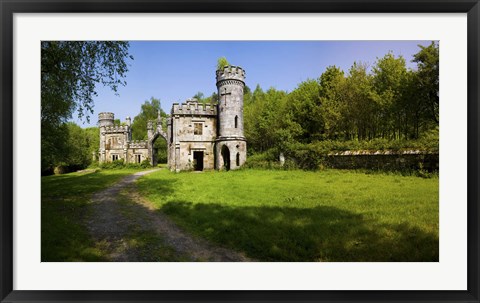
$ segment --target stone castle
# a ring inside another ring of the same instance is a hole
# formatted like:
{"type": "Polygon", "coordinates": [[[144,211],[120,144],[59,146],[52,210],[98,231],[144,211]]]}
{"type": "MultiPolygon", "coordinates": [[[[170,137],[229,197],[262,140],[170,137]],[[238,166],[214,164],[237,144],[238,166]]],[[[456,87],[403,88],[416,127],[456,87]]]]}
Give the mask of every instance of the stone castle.
{"type": "Polygon", "coordinates": [[[127,117],[125,125],[119,126],[114,124],[114,113],[99,113],[100,145],[98,158],[100,163],[123,159],[124,163],[140,163],[147,159],[152,165],[156,165],[154,142],[159,138],[166,140],[168,151],[168,168],[173,171],[191,170],[236,169],[242,166],[246,160],[246,140],[244,134],[243,111],[243,92],[245,84],[245,71],[239,66],[227,66],[222,69],[216,71],[216,84],[218,91],[218,105],[201,104],[195,99],[189,99],[183,104],[174,103],[167,121],[167,128],[165,132],[162,127],[163,121],[159,114],[155,125],[154,121],[149,121],[147,127],[148,140],[144,141],[132,141],[131,136],[131,119],[127,117]]]}

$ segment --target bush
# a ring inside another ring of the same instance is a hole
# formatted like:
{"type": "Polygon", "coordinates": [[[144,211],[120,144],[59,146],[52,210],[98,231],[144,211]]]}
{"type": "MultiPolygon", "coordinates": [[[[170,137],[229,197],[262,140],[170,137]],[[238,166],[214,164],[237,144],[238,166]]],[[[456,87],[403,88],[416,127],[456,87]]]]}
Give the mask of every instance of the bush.
{"type": "Polygon", "coordinates": [[[276,151],[272,149],[262,153],[259,153],[248,156],[246,161],[244,165],[245,168],[266,169],[280,169],[281,167],[278,160],[278,156],[276,156],[276,151]]]}
{"type": "Polygon", "coordinates": [[[149,160],[147,159],[146,159],[142,161],[140,165],[140,167],[146,169],[144,168],[148,168],[152,167],[149,160]]]}
{"type": "Polygon", "coordinates": [[[116,161],[102,163],[100,166],[100,168],[105,169],[120,169],[125,167],[123,158],[118,160],[114,160],[116,161]]]}
{"type": "Polygon", "coordinates": [[[125,168],[130,169],[137,169],[141,168],[141,164],[137,163],[129,163],[125,165],[125,168]]]}

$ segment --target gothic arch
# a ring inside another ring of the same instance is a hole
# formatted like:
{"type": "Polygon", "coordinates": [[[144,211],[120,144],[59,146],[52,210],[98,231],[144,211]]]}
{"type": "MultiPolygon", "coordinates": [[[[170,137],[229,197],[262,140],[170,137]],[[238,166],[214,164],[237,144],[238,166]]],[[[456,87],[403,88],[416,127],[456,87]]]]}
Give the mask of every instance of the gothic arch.
{"type": "Polygon", "coordinates": [[[167,158],[169,158],[169,154],[168,156],[169,151],[168,144],[169,146],[167,134],[161,129],[161,125],[158,125],[153,134],[150,132],[148,137],[148,152],[151,166],[156,166],[157,162],[156,155],[154,152],[154,145],[156,141],[159,137],[163,138],[167,144],[167,158]]]}

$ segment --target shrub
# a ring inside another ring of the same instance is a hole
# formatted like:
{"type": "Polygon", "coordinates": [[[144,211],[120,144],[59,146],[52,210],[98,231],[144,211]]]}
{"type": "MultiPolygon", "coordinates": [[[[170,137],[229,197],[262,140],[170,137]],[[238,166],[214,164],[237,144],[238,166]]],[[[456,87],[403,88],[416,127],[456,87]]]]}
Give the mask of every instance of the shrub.
{"type": "Polygon", "coordinates": [[[144,168],[148,168],[152,167],[149,160],[147,159],[146,159],[142,161],[140,165],[140,167],[146,169],[144,168]]]}
{"type": "Polygon", "coordinates": [[[102,163],[100,166],[100,168],[105,169],[120,169],[125,167],[123,158],[118,160],[114,160],[116,161],[102,163]]]}
{"type": "Polygon", "coordinates": [[[278,160],[278,156],[276,156],[276,151],[272,149],[262,153],[259,153],[248,156],[246,161],[244,165],[245,168],[268,169],[280,169],[281,167],[278,160]]]}
{"type": "Polygon", "coordinates": [[[141,168],[141,164],[139,163],[129,163],[125,165],[125,168],[132,169],[136,169],[141,168]]]}

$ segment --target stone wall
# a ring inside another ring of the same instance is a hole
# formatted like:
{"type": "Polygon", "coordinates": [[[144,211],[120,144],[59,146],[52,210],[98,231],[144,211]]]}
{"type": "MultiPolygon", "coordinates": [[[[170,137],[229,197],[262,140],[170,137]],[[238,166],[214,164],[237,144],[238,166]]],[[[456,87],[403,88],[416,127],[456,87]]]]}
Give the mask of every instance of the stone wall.
{"type": "Polygon", "coordinates": [[[328,167],[340,169],[366,169],[392,171],[418,170],[423,169],[429,172],[439,171],[439,154],[416,151],[395,152],[391,151],[363,152],[362,151],[352,152],[346,152],[331,154],[326,157],[325,162],[328,167]]]}

